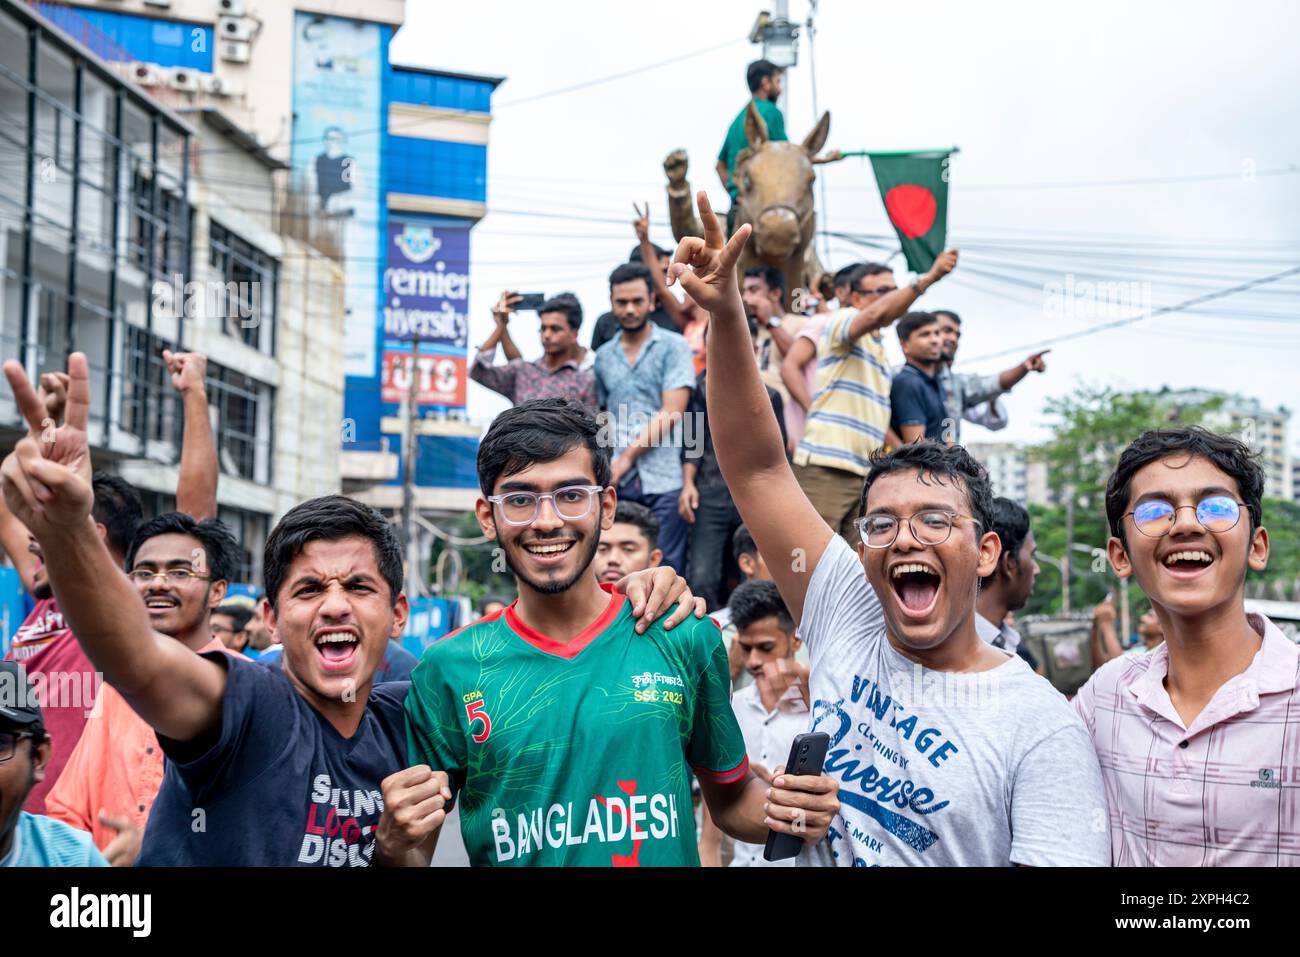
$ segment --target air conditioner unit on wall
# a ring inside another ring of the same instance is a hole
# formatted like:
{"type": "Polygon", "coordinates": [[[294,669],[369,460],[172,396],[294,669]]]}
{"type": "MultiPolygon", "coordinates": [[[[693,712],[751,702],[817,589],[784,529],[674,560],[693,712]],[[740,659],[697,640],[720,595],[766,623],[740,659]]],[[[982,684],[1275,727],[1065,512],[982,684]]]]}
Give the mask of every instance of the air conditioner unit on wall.
{"type": "Polygon", "coordinates": [[[255,24],[253,20],[247,18],[222,16],[219,20],[218,29],[218,34],[221,40],[231,40],[247,42],[252,40],[255,30],[255,24]]]}
{"type": "Polygon", "coordinates": [[[212,95],[226,97],[233,95],[234,91],[229,80],[222,77],[210,75],[204,75],[201,80],[202,87],[205,92],[212,95]]]}
{"type": "Polygon", "coordinates": [[[220,56],[223,61],[238,63],[246,63],[250,62],[251,51],[248,43],[236,41],[222,41],[220,45],[220,56]]]}
{"type": "Polygon", "coordinates": [[[242,17],[245,13],[245,5],[244,0],[219,0],[218,7],[221,15],[235,17],[242,17]]]}
{"type": "Polygon", "coordinates": [[[177,68],[170,71],[167,85],[173,89],[188,92],[197,92],[200,88],[199,75],[197,71],[184,68],[177,68]]]}
{"type": "Polygon", "coordinates": [[[130,78],[139,85],[149,87],[161,85],[165,79],[162,69],[155,65],[146,63],[137,63],[130,69],[130,78]]]}

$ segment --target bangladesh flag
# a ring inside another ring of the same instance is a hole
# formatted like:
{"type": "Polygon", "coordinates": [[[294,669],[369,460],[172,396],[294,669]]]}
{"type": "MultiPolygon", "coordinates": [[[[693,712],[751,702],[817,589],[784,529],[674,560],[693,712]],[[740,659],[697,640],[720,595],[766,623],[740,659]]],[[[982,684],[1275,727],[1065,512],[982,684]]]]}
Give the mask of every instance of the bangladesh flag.
{"type": "Polygon", "coordinates": [[[898,236],[909,267],[913,272],[923,273],[929,270],[938,254],[945,248],[948,186],[948,158],[954,150],[901,153],[868,153],[888,216],[898,236]]]}

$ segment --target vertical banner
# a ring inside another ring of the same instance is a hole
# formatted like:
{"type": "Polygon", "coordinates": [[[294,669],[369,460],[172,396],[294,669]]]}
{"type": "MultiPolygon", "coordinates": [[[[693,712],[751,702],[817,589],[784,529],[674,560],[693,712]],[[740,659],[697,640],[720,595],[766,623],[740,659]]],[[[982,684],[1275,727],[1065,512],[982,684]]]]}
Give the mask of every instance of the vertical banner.
{"type": "Polygon", "coordinates": [[[297,11],[294,22],[293,108],[294,112],[292,160],[294,186],[301,198],[296,215],[308,217],[312,235],[330,234],[344,257],[345,283],[344,373],[348,376],[373,377],[378,373],[375,328],[378,302],[374,253],[379,247],[380,195],[379,187],[381,128],[386,122],[382,107],[381,80],[381,26],[297,11]]]}
{"type": "Polygon", "coordinates": [[[400,219],[390,214],[387,235],[384,281],[384,333],[386,339],[405,341],[418,337],[422,344],[435,345],[463,353],[467,344],[468,323],[467,310],[469,287],[469,223],[450,228],[410,219],[400,219]]]}
{"type": "Polygon", "coordinates": [[[898,237],[909,267],[915,273],[927,272],[945,245],[948,190],[948,162],[951,150],[911,153],[870,153],[872,166],[886,211],[898,237]]]}

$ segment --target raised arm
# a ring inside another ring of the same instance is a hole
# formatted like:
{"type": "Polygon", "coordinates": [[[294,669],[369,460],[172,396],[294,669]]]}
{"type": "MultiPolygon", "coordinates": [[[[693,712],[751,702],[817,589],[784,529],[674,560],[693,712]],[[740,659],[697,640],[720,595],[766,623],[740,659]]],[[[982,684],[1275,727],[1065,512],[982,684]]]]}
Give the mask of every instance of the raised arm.
{"type": "Polygon", "coordinates": [[[659,264],[658,254],[649,238],[649,202],[647,201],[644,212],[633,203],[637,216],[633,223],[634,230],[639,241],[642,259],[651,275],[654,291],[658,301],[679,330],[684,330],[688,319],[687,310],[670,292],[659,264]]]}
{"type": "Polygon", "coordinates": [[[958,255],[957,250],[949,250],[940,254],[935,260],[929,272],[918,278],[914,285],[899,288],[886,294],[863,309],[850,321],[849,338],[856,339],[867,333],[884,328],[906,313],[921,295],[955,268],[958,255]]]}
{"type": "Polygon", "coordinates": [[[669,279],[680,280],[687,293],[711,313],[708,347],[708,366],[716,372],[706,377],[709,422],[719,466],[741,516],[765,560],[795,620],[799,620],[810,576],[833,534],[802,492],[788,463],[772,408],[752,354],[752,345],[735,276],[736,265],[751,230],[744,224],[724,246],[722,228],[702,191],[697,196],[706,238],[685,237],[678,247],[669,279]]]}
{"type": "Polygon", "coordinates": [[[809,338],[800,335],[782,360],[781,369],[782,380],[792,400],[798,403],[805,412],[810,409],[813,397],[808,388],[803,370],[807,363],[816,359],[816,344],[809,338]]]}
{"type": "MultiPolygon", "coordinates": [[[[34,580],[38,564],[37,560],[29,548],[30,541],[28,529],[9,510],[2,496],[0,496],[0,547],[8,556],[18,574],[22,586],[30,595],[34,589],[34,580]]],[[[41,376],[38,397],[44,409],[43,428],[55,428],[62,423],[66,407],[69,383],[69,377],[64,373],[46,373],[41,376]]]]}
{"type": "Polygon", "coordinates": [[[42,430],[42,406],[18,362],[5,362],[4,371],[30,429],[0,468],[0,485],[11,512],[33,533],[42,548],[52,589],[69,626],[93,664],[158,733],[187,742],[214,727],[220,719],[226,676],[223,667],[194,654],[179,642],[154,632],[138,593],[112,559],[91,518],[93,495],[90,479],[90,458],[86,437],[89,397],[88,365],[83,353],[73,353],[69,360],[70,383],[66,422],[56,430],[42,430]]]}
{"type": "Polygon", "coordinates": [[[175,353],[164,351],[163,356],[168,368],[173,386],[181,394],[183,410],[183,433],[178,483],[176,493],[177,511],[187,514],[199,521],[216,517],[219,468],[215,441],[212,433],[209,406],[205,387],[206,357],[198,353],[175,353]]]}
{"type": "Polygon", "coordinates": [[[1003,392],[1010,390],[1032,371],[1041,373],[1045,371],[1045,363],[1042,357],[1051,350],[1045,350],[1030,356],[1020,365],[1004,371],[998,376],[998,383],[1003,392]]]}

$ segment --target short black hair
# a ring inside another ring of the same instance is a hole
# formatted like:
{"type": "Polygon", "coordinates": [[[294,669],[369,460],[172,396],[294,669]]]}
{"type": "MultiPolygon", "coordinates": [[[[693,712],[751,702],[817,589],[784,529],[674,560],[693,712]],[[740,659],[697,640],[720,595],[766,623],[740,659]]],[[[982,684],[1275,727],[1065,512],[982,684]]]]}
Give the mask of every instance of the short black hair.
{"type": "Polygon", "coordinates": [[[1172,456],[1198,456],[1206,459],[1236,481],[1241,495],[1248,508],[1251,533],[1262,524],[1262,500],[1265,484],[1265,474],[1256,455],[1242,442],[1230,436],[1217,434],[1199,426],[1182,426],[1173,428],[1149,430],[1138,437],[1121,453],[1117,464],[1107,483],[1105,502],[1108,521],[1112,535],[1124,542],[1123,517],[1127,510],[1132,481],[1137,471],[1151,463],[1172,456]]]}
{"type": "Polygon", "coordinates": [[[922,311],[915,311],[904,314],[898,321],[897,330],[900,343],[907,342],[911,335],[918,330],[938,322],[937,316],[931,313],[922,311]]]}
{"type": "Polygon", "coordinates": [[[795,630],[795,622],[778,589],[774,582],[750,579],[741,583],[730,596],[727,607],[731,612],[731,621],[737,628],[742,630],[767,617],[776,617],[779,628],[789,636],[793,637],[795,630]]]}
{"type": "Polygon", "coordinates": [[[846,285],[852,287],[853,283],[852,277],[854,272],[863,263],[853,263],[839,269],[834,275],[832,282],[833,287],[838,287],[846,285]]]}
{"type": "Polygon", "coordinates": [[[1008,498],[999,496],[993,499],[992,524],[987,530],[997,533],[1001,542],[1002,556],[1010,556],[1013,561],[1018,561],[1019,553],[1030,531],[1030,515],[1026,509],[1018,503],[1008,498]]]}
{"type": "Polygon", "coordinates": [[[651,551],[657,548],[660,529],[660,523],[650,509],[638,503],[620,500],[616,506],[614,522],[630,524],[638,528],[647,541],[651,551]]]}
{"type": "Polygon", "coordinates": [[[484,497],[491,496],[500,475],[516,473],[536,463],[553,461],[577,446],[586,447],[590,452],[595,483],[603,487],[609,486],[611,476],[609,449],[602,439],[602,426],[599,420],[580,403],[560,398],[547,398],[522,403],[499,414],[481,441],[477,456],[477,466],[480,488],[484,497]]]}
{"type": "Polygon", "coordinates": [[[618,265],[612,272],[609,277],[610,290],[612,294],[615,285],[640,280],[645,282],[648,293],[653,293],[653,283],[650,271],[643,263],[635,263],[629,262],[618,265]]]}
{"type": "Polygon", "coordinates": [[[233,630],[237,633],[245,630],[252,619],[254,614],[254,609],[245,602],[241,601],[221,602],[211,613],[229,616],[232,620],[233,630]]]}
{"type": "Polygon", "coordinates": [[[869,471],[865,480],[859,507],[859,516],[864,515],[869,490],[872,484],[884,475],[905,471],[919,471],[921,482],[943,484],[945,478],[963,485],[970,505],[971,516],[980,523],[982,533],[989,531],[993,524],[993,496],[988,471],[961,446],[950,446],[931,440],[923,440],[904,445],[888,454],[879,449],[871,455],[869,471]]]}
{"type": "Polygon", "coordinates": [[[111,551],[125,556],[130,548],[143,519],[143,506],[140,496],[133,486],[119,476],[103,471],[95,471],[92,477],[94,521],[104,525],[107,531],[107,543],[111,551]]]}
{"type": "Polygon", "coordinates": [[[544,302],[537,311],[539,316],[548,313],[560,312],[565,314],[569,324],[575,332],[580,328],[583,318],[583,311],[580,303],[575,294],[571,293],[560,293],[544,302]]]}
{"type": "Polygon", "coordinates": [[[751,94],[758,91],[764,79],[782,73],[782,69],[767,59],[760,59],[750,63],[747,68],[746,75],[746,81],[751,94]]]}
{"type": "Polygon", "coordinates": [[[742,555],[750,555],[757,559],[758,550],[754,541],[745,524],[741,523],[734,532],[732,538],[732,546],[733,556],[737,563],[742,555]]]}
{"type": "Polygon", "coordinates": [[[961,318],[957,313],[949,309],[939,309],[930,311],[937,316],[946,316],[952,319],[955,324],[959,326],[961,325],[961,318]]]}
{"type": "Polygon", "coordinates": [[[785,277],[783,271],[773,266],[767,265],[759,265],[748,268],[744,274],[744,278],[762,278],[770,290],[778,290],[783,293],[785,292],[785,277]]]}
{"type": "Polygon", "coordinates": [[[374,508],[342,495],[335,494],[315,498],[299,504],[285,513],[267,538],[263,560],[265,594],[273,609],[278,608],[278,594],[293,561],[311,541],[334,541],[353,536],[369,539],[374,546],[380,573],[390,588],[390,601],[395,604],[402,590],[403,574],[402,548],[393,524],[374,508]]]}
{"type": "Polygon", "coordinates": [[[214,581],[231,581],[237,572],[241,550],[240,544],[228,527],[218,519],[197,520],[187,513],[167,511],[141,524],[129,547],[126,564],[128,570],[133,567],[138,552],[142,545],[152,538],[167,534],[176,534],[188,536],[198,541],[204,550],[208,576],[214,581]]]}
{"type": "MultiPolygon", "coordinates": [[[[644,260],[641,249],[640,244],[633,248],[628,257],[628,263],[640,263],[644,264],[644,260]]],[[[672,257],[672,251],[664,248],[652,243],[656,258],[672,257]]]]}
{"type": "Polygon", "coordinates": [[[893,270],[883,263],[866,262],[856,264],[852,267],[846,279],[852,291],[861,291],[858,286],[864,278],[875,275],[888,273],[892,276],[893,270]]]}

